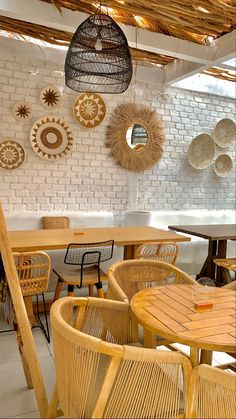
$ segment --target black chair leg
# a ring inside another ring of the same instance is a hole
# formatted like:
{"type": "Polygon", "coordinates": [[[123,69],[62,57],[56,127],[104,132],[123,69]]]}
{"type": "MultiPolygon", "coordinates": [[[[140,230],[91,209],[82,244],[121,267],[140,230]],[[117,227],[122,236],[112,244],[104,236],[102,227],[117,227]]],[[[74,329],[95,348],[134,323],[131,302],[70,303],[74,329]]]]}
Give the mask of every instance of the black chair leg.
{"type": "Polygon", "coordinates": [[[50,335],[48,323],[47,316],[45,300],[44,295],[42,292],[42,297],[43,301],[44,311],[45,318],[46,330],[41,320],[39,312],[39,308],[38,295],[36,295],[37,307],[37,318],[39,325],[43,332],[46,338],[48,343],[50,343],[50,335]]]}
{"type": "Polygon", "coordinates": [[[74,285],[72,284],[68,284],[67,289],[67,296],[74,296],[74,285]]]}
{"type": "Polygon", "coordinates": [[[95,285],[97,289],[97,294],[99,298],[104,298],[104,293],[102,285],[102,283],[100,282],[96,283],[95,285]]]}

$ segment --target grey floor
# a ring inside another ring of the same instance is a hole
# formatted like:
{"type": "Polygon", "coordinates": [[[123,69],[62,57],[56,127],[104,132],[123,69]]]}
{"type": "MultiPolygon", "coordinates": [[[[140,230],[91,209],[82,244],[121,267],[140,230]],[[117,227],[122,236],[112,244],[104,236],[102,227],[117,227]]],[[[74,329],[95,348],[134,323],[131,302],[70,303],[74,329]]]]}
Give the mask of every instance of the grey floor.
{"type": "MultiPolygon", "coordinates": [[[[26,384],[14,332],[6,332],[0,334],[0,418],[40,418],[36,401],[33,390],[29,390],[26,386],[26,384]]],[[[55,381],[55,373],[53,357],[53,352],[52,343],[48,344],[40,328],[33,328],[33,334],[45,384],[48,399],[50,400],[55,381]]],[[[221,364],[234,360],[224,353],[214,352],[213,365],[221,364]]],[[[1,320],[0,325],[0,331],[8,326],[1,320]]],[[[188,352],[189,348],[182,345],[178,345],[180,349],[188,352]]],[[[163,347],[157,349],[167,349],[163,347]]]]}

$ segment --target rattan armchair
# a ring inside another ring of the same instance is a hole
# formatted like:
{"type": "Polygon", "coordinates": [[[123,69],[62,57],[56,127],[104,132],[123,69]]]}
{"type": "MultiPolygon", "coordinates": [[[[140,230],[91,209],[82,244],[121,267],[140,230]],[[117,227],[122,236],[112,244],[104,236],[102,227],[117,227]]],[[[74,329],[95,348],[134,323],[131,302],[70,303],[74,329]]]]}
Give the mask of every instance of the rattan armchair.
{"type": "Polygon", "coordinates": [[[40,326],[44,333],[48,342],[50,342],[50,336],[47,318],[45,301],[44,294],[48,287],[51,265],[50,257],[44,252],[38,251],[33,252],[13,253],[15,263],[18,274],[21,289],[24,300],[27,310],[29,318],[32,325],[32,319],[34,319],[34,316],[32,312],[32,297],[36,295],[37,311],[37,315],[38,325],[40,326]],[[39,301],[38,299],[39,295],[42,295],[45,319],[45,327],[43,324],[40,317],[39,310],[39,301]]]}
{"type": "MultiPolygon", "coordinates": [[[[187,274],[175,266],[165,262],[155,260],[135,259],[118,262],[111,267],[108,273],[108,287],[107,298],[120,301],[129,302],[136,293],[142,289],[163,284],[174,283],[196,284],[196,281],[187,274]]],[[[143,340],[140,331],[138,333],[138,325],[134,318],[132,321],[133,328],[132,326],[133,340],[143,340]]],[[[158,338],[157,339],[157,345],[168,345],[172,342],[158,338]]]]}
{"type": "Polygon", "coordinates": [[[163,284],[174,283],[196,284],[196,281],[187,274],[175,266],[166,262],[159,261],[155,260],[136,259],[132,260],[120,261],[110,267],[108,275],[109,276],[108,287],[108,298],[120,300],[120,301],[127,300],[130,302],[134,294],[142,289],[163,284]]]}
{"type": "Polygon", "coordinates": [[[151,243],[143,244],[137,248],[135,258],[140,259],[147,259],[158,260],[166,262],[174,265],[178,256],[179,252],[179,247],[177,243],[171,242],[166,243],[156,242],[149,242],[151,243]]]}
{"type": "Polygon", "coordinates": [[[81,288],[84,286],[89,286],[89,295],[93,297],[93,287],[96,286],[98,298],[104,298],[104,295],[102,285],[102,281],[107,280],[107,275],[100,267],[100,263],[110,260],[113,255],[114,240],[108,240],[108,241],[86,244],[72,243],[68,245],[64,260],[64,264],[67,265],[63,271],[54,267],[53,272],[57,275],[58,279],[53,301],[56,301],[59,297],[64,284],[67,286],[67,296],[73,296],[75,287],[81,288]]]}
{"type": "Polygon", "coordinates": [[[55,417],[58,403],[65,417],[76,418],[176,418],[181,414],[185,412],[188,382],[191,371],[190,361],[183,354],[127,346],[130,340],[129,304],[120,302],[94,298],[83,298],[67,297],[59,300],[53,304],[50,315],[56,368],[56,387],[49,408],[48,417],[55,417]]]}
{"type": "Polygon", "coordinates": [[[219,370],[216,368],[203,364],[193,369],[191,376],[188,395],[188,408],[186,418],[206,419],[204,418],[213,419],[220,419],[222,418],[227,419],[236,417],[236,379],[234,374],[229,372],[219,370]]]}

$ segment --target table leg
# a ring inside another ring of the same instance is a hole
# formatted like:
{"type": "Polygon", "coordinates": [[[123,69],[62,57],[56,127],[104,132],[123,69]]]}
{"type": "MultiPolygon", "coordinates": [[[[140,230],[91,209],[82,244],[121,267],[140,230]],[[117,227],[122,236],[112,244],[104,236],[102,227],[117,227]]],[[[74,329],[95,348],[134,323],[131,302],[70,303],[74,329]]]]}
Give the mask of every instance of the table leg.
{"type": "Polygon", "coordinates": [[[208,350],[203,350],[202,348],[200,358],[200,364],[206,364],[211,365],[212,363],[212,351],[208,350]]]}
{"type": "MultiPolygon", "coordinates": [[[[217,270],[216,277],[216,285],[221,286],[227,283],[227,277],[225,274],[225,270],[223,267],[219,266],[217,266],[216,269],[217,270]]],[[[226,258],[227,248],[227,240],[219,240],[218,243],[218,251],[217,258],[222,259],[226,258]]]]}
{"type": "Polygon", "coordinates": [[[144,339],[144,347],[146,348],[150,348],[155,349],[156,347],[156,336],[154,335],[146,329],[144,327],[143,331],[144,339]]]}
{"type": "Polygon", "coordinates": [[[206,276],[214,280],[215,280],[215,270],[216,268],[214,263],[213,260],[216,256],[217,245],[217,241],[215,240],[209,240],[208,247],[208,255],[202,268],[201,269],[200,273],[196,276],[196,279],[198,279],[204,276],[206,276]]]}
{"type": "Polygon", "coordinates": [[[191,347],[190,350],[190,360],[193,368],[194,367],[199,365],[199,349],[197,348],[191,347]]]}
{"type": "Polygon", "coordinates": [[[125,245],[124,248],[124,260],[134,259],[135,255],[136,247],[135,245],[125,245]]]}

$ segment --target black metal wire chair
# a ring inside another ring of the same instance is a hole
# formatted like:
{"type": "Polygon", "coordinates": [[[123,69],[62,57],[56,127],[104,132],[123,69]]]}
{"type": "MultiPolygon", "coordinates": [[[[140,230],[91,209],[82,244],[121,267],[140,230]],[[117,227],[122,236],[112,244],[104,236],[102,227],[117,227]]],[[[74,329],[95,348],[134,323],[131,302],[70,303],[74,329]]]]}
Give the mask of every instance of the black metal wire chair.
{"type": "Polygon", "coordinates": [[[67,296],[73,296],[75,286],[80,289],[86,285],[89,287],[89,295],[93,297],[93,287],[96,286],[98,298],[104,298],[104,295],[102,285],[102,281],[107,280],[107,275],[101,270],[100,264],[111,259],[113,255],[114,241],[112,240],[86,244],[72,243],[68,245],[64,260],[64,265],[71,265],[70,269],[67,269],[62,271],[55,268],[52,271],[58,276],[58,280],[54,296],[54,301],[56,301],[59,297],[64,284],[67,285],[67,296]]]}

